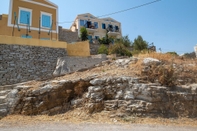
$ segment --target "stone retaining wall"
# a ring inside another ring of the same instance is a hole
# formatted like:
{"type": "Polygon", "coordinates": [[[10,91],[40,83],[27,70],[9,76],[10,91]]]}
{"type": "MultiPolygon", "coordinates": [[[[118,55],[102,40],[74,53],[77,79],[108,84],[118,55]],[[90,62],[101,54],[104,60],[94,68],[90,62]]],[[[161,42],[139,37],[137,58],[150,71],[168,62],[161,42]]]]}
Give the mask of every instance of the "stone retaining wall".
{"type": "Polygon", "coordinates": [[[56,66],[57,60],[60,57],[66,56],[66,54],[67,54],[65,49],[56,48],[52,48],[35,46],[30,46],[14,45],[0,44],[0,85],[9,85],[26,81],[40,79],[46,79],[51,78],[56,66]]]}
{"type": "Polygon", "coordinates": [[[63,29],[60,25],[59,28],[59,35],[58,33],[59,37],[59,41],[63,41],[68,43],[77,42],[79,40],[78,36],[78,32],[76,31],[77,32],[73,32],[67,29],[63,29]]]}
{"type": "Polygon", "coordinates": [[[90,43],[90,54],[93,55],[97,55],[98,54],[98,50],[100,46],[100,44],[96,43],[97,44],[92,43],[91,45],[90,43]]]}

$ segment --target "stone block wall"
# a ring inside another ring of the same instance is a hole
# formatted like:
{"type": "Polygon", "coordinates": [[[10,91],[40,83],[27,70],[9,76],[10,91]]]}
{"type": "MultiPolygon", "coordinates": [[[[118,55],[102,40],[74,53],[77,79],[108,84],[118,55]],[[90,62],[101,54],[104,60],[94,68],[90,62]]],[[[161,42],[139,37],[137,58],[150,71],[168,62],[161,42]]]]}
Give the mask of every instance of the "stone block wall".
{"type": "Polygon", "coordinates": [[[0,44],[0,85],[9,85],[17,83],[24,82],[31,80],[42,79],[46,79],[51,78],[54,70],[55,70],[56,66],[57,60],[59,57],[63,57],[67,54],[65,49],[59,48],[53,48],[34,46],[30,46],[14,45],[0,44]]]}
{"type": "Polygon", "coordinates": [[[98,50],[100,46],[100,44],[96,43],[97,44],[92,43],[91,45],[90,43],[90,54],[93,55],[97,55],[98,54],[98,50]]]}
{"type": "Polygon", "coordinates": [[[68,43],[77,42],[79,40],[78,36],[78,32],[73,32],[69,30],[65,29],[63,29],[60,25],[59,27],[59,35],[58,33],[59,37],[59,41],[63,41],[68,43]]]}

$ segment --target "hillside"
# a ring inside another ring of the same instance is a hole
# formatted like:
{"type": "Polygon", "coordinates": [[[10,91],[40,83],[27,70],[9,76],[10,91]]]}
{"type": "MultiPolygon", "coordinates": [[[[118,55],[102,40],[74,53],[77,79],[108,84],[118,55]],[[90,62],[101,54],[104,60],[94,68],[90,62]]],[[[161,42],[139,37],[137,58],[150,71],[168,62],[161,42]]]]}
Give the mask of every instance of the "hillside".
{"type": "MultiPolygon", "coordinates": [[[[174,123],[174,120],[179,122],[175,124],[185,124],[189,121],[196,122],[197,111],[196,106],[197,99],[196,70],[196,59],[188,59],[181,57],[175,57],[171,55],[152,53],[129,58],[111,58],[89,69],[83,70],[45,81],[32,81],[22,84],[16,85],[8,96],[8,102],[12,104],[9,109],[11,116],[5,117],[2,122],[17,120],[19,118],[24,120],[24,124],[36,120],[41,120],[48,121],[52,120],[59,121],[68,121],[85,122],[89,121],[96,122],[113,122],[156,123],[174,123]],[[34,116],[32,121],[28,116],[34,116]],[[16,116],[18,115],[26,115],[24,116],[16,116]],[[179,118],[178,120],[173,118],[179,118]]],[[[193,124],[189,122],[189,125],[195,125],[193,124]]]]}

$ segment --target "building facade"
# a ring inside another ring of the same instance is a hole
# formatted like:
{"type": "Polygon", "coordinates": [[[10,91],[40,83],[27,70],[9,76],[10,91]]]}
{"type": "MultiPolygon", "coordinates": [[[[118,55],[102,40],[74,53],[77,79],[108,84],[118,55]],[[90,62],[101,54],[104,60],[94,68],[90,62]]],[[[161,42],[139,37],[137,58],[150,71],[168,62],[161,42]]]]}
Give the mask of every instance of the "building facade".
{"type": "Polygon", "coordinates": [[[48,0],[10,0],[9,14],[7,15],[1,15],[0,18],[0,35],[15,36],[15,37],[30,38],[40,39],[47,40],[58,40],[58,25],[56,24],[58,20],[58,6],[48,0]]]}
{"type": "Polygon", "coordinates": [[[116,38],[120,38],[122,37],[121,24],[121,23],[109,17],[107,18],[98,18],[89,13],[85,13],[87,14],[82,14],[78,15],[73,23],[70,28],[70,30],[74,32],[78,32],[78,36],[80,37],[80,31],[81,27],[86,27],[86,28],[88,32],[88,38],[89,40],[102,38],[106,36],[106,33],[108,33],[108,36],[116,38]]]}

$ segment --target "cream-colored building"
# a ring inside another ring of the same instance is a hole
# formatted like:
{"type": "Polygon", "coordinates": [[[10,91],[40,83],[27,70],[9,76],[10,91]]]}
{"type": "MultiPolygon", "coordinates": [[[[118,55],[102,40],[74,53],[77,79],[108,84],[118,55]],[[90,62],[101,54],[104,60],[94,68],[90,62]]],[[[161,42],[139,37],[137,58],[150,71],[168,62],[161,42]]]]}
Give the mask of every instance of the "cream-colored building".
{"type": "Polygon", "coordinates": [[[82,14],[78,15],[70,28],[71,31],[76,32],[76,31],[78,32],[78,36],[80,36],[80,31],[81,27],[86,27],[86,28],[88,32],[88,38],[89,40],[101,38],[105,37],[107,32],[108,32],[108,36],[116,38],[120,38],[122,37],[121,24],[121,23],[109,17],[105,18],[98,18],[89,13],[85,13],[87,14],[82,14]]]}

